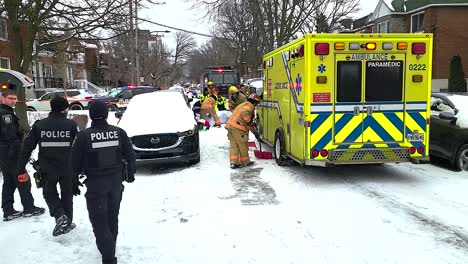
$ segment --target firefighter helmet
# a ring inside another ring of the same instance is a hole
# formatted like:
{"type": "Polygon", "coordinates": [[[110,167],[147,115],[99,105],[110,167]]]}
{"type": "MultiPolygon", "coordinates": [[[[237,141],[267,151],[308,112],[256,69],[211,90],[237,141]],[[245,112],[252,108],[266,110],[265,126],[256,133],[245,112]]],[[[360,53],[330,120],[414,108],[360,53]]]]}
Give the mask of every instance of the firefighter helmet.
{"type": "Polygon", "coordinates": [[[250,102],[253,104],[258,104],[260,101],[260,97],[255,93],[253,93],[249,95],[248,100],[250,102]]]}
{"type": "Polygon", "coordinates": [[[229,94],[233,94],[237,92],[238,92],[238,90],[236,86],[230,86],[229,89],[229,94]]]}
{"type": "Polygon", "coordinates": [[[207,84],[207,86],[210,86],[215,84],[211,81],[208,81],[207,84]]]}

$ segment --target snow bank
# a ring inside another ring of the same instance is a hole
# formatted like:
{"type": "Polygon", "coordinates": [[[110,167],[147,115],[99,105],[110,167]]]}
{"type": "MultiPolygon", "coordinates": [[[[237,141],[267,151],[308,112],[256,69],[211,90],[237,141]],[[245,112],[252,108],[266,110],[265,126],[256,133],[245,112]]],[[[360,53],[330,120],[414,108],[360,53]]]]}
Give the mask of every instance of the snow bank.
{"type": "Polygon", "coordinates": [[[456,95],[450,95],[452,96],[448,96],[448,97],[454,104],[459,111],[455,116],[456,118],[457,116],[457,122],[456,120],[457,125],[463,128],[468,128],[468,96],[456,95]]]}

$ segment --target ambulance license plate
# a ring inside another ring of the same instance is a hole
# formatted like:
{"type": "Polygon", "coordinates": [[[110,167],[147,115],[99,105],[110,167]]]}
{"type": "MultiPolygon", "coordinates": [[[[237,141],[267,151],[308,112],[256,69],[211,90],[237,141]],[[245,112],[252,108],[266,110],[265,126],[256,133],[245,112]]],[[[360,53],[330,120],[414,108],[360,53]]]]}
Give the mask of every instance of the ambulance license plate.
{"type": "Polygon", "coordinates": [[[407,137],[408,141],[413,142],[423,142],[424,140],[424,134],[419,133],[415,132],[417,133],[407,134],[407,137]]]}

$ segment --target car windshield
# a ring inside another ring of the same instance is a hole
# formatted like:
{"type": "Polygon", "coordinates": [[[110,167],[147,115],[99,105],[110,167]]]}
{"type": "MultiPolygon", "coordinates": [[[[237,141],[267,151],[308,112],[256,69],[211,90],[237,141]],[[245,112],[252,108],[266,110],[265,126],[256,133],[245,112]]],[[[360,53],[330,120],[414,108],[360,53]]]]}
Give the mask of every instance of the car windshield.
{"type": "Polygon", "coordinates": [[[107,95],[107,96],[111,97],[115,97],[121,92],[123,88],[114,88],[114,89],[110,91],[107,95]]]}

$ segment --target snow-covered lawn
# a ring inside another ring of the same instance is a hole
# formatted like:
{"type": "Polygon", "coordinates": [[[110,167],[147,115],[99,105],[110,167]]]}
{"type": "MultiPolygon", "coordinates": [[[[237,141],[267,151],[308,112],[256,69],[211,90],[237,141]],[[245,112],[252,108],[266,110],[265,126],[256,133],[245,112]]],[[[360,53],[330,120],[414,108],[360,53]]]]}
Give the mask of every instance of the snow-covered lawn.
{"type": "MultiPolygon", "coordinates": [[[[223,128],[213,128],[201,133],[202,161],[195,166],[139,167],[135,183],[126,184],[120,215],[120,230],[117,248],[118,263],[211,263],[215,264],[228,263],[305,263],[468,263],[468,173],[455,172],[439,166],[406,164],[375,166],[352,166],[328,168],[298,167],[278,167],[273,160],[256,160],[254,167],[237,170],[229,170],[227,131],[223,128]]],[[[85,199],[82,194],[74,199],[76,229],[68,234],[56,238],[52,237],[53,219],[47,215],[28,219],[23,218],[10,222],[0,222],[0,263],[92,264],[101,262],[86,211],[85,199]]],[[[37,206],[46,206],[39,189],[33,188],[37,206]]],[[[17,195],[16,208],[21,209],[17,195]]]]}

